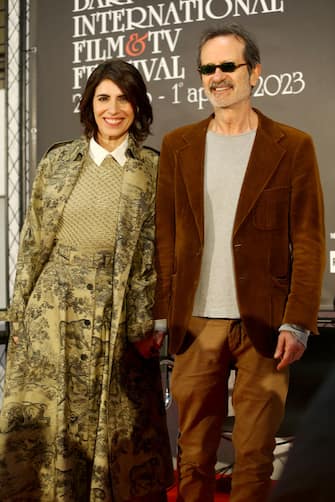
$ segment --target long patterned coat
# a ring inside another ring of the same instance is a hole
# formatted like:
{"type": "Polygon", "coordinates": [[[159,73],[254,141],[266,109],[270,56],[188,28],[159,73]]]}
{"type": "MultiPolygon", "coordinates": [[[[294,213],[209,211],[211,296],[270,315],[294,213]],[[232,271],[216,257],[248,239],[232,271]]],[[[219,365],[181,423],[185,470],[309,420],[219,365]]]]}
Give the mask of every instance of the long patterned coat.
{"type": "Polygon", "coordinates": [[[92,259],[69,252],[55,253],[55,241],[60,218],[66,203],[79,176],[88,148],[87,140],[81,139],[53,146],[41,161],[33,186],[32,197],[21,236],[14,295],[10,310],[12,334],[18,336],[19,342],[10,341],[8,349],[5,392],[0,424],[0,501],[8,501],[123,501],[164,489],[173,480],[158,361],[142,359],[131,343],[143,337],[152,326],[151,312],[156,277],[153,266],[154,238],[154,207],[157,161],[157,154],[146,148],[140,149],[130,140],[122,185],[114,253],[112,257],[96,256],[92,259]]]}

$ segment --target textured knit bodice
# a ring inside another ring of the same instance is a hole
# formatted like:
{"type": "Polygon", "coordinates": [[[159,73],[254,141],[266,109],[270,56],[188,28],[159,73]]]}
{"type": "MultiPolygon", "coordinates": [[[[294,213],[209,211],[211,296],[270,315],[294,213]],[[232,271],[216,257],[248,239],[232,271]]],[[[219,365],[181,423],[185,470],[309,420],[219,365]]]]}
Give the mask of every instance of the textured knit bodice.
{"type": "Polygon", "coordinates": [[[109,155],[104,160],[99,167],[89,156],[86,157],[78,180],[68,200],[61,218],[57,238],[60,244],[73,247],[79,250],[91,253],[102,251],[113,251],[115,244],[116,228],[124,167],[119,164],[109,155]]]}

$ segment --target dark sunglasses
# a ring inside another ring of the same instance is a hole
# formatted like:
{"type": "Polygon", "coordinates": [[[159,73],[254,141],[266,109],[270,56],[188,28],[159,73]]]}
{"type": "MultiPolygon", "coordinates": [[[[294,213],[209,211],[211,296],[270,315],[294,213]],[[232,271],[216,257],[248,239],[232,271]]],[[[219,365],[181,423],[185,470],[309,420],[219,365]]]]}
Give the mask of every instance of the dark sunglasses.
{"type": "Polygon", "coordinates": [[[216,68],[220,68],[221,71],[227,73],[231,73],[235,71],[237,69],[243,66],[247,65],[247,63],[236,64],[233,62],[225,62],[216,65],[214,64],[199,65],[198,68],[199,73],[203,75],[207,75],[214,74],[216,70],[216,68]]]}

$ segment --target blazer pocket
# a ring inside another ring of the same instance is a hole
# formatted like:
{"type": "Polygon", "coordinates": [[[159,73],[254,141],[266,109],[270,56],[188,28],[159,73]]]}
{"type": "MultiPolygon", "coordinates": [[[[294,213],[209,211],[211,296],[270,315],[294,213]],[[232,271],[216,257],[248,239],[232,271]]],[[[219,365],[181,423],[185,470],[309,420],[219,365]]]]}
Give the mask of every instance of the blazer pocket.
{"type": "Polygon", "coordinates": [[[281,187],[264,190],[259,198],[254,209],[253,216],[253,223],[255,227],[261,230],[274,230],[283,228],[287,225],[289,208],[289,189],[286,187],[281,187]]]}

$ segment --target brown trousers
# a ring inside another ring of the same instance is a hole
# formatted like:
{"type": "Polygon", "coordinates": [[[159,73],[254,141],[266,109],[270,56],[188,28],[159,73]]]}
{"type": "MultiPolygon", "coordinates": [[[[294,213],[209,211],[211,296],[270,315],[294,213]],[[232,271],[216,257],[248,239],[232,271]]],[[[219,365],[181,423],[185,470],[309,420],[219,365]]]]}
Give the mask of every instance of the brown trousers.
{"type": "Polygon", "coordinates": [[[275,445],[275,436],[283,416],[288,386],[288,370],[277,371],[275,360],[264,357],[257,353],[243,329],[240,321],[192,317],[187,335],[189,343],[184,352],[176,357],[172,378],[172,393],[178,407],[179,425],[178,492],[177,502],[213,502],[215,489],[215,470],[216,456],[221,436],[222,422],[227,413],[228,391],[228,380],[232,364],[238,369],[233,391],[233,403],[235,418],[233,441],[235,456],[230,502],[265,502],[270,488],[270,479],[273,469],[273,452],[275,445]]]}

